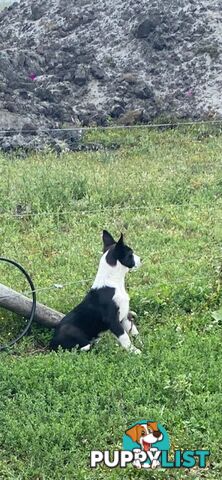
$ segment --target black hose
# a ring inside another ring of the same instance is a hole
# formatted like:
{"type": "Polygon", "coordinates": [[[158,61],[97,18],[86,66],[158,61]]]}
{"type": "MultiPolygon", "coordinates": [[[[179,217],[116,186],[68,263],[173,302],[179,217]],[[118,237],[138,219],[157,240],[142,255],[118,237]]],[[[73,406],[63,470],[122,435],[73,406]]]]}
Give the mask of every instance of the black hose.
{"type": "Polygon", "coordinates": [[[33,321],[35,315],[36,307],[36,293],[34,285],[31,278],[24,268],[18,263],[16,261],[12,260],[2,257],[0,257],[0,261],[2,261],[6,262],[15,266],[23,273],[27,280],[31,288],[32,296],[32,306],[30,314],[30,317],[27,324],[24,329],[16,338],[12,340],[6,345],[0,345],[0,351],[6,350],[10,347],[12,346],[20,340],[28,331],[33,321]]]}

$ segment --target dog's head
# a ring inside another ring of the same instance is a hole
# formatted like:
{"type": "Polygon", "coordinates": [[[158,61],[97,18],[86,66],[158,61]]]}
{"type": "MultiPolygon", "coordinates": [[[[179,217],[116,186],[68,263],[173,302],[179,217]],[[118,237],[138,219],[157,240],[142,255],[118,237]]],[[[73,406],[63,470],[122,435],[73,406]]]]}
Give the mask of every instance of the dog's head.
{"type": "Polygon", "coordinates": [[[133,441],[133,442],[138,443],[141,447],[142,450],[147,451],[149,450],[151,445],[161,440],[162,440],[163,436],[161,432],[159,431],[158,427],[157,422],[149,422],[145,424],[138,424],[132,427],[125,432],[133,441]]]}
{"type": "Polygon", "coordinates": [[[132,249],[124,243],[123,235],[122,233],[118,241],[115,241],[111,234],[105,230],[103,230],[102,239],[103,237],[103,253],[108,252],[106,256],[106,260],[109,265],[114,266],[116,265],[118,260],[125,268],[131,269],[140,266],[141,262],[140,258],[136,255],[134,253],[132,249]]]}

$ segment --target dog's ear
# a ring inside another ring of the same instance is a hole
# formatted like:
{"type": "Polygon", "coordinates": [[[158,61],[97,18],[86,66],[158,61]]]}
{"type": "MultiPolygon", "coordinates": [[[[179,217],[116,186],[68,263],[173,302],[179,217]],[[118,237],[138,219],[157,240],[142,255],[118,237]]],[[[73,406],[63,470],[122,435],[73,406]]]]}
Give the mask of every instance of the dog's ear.
{"type": "Polygon", "coordinates": [[[117,246],[121,246],[124,245],[124,240],[123,233],[121,233],[121,235],[117,243],[117,246]]]}
{"type": "Polygon", "coordinates": [[[124,244],[123,234],[121,232],[121,235],[115,246],[114,253],[115,251],[116,258],[118,258],[119,254],[120,256],[123,250],[124,244]]]}
{"type": "Polygon", "coordinates": [[[147,428],[152,430],[153,435],[158,438],[162,436],[163,439],[163,436],[161,432],[158,427],[158,423],[156,422],[148,422],[147,424],[147,428]]]}
{"type": "Polygon", "coordinates": [[[104,230],[103,231],[102,235],[103,245],[103,253],[105,253],[110,247],[116,243],[114,239],[110,233],[108,231],[104,230]]]}
{"type": "Polygon", "coordinates": [[[139,443],[140,434],[141,430],[141,425],[136,425],[132,427],[125,432],[126,434],[127,435],[134,441],[132,442],[139,443]]]}
{"type": "Polygon", "coordinates": [[[154,431],[158,431],[159,429],[158,430],[158,426],[157,422],[148,422],[147,425],[147,427],[152,429],[154,431]]]}

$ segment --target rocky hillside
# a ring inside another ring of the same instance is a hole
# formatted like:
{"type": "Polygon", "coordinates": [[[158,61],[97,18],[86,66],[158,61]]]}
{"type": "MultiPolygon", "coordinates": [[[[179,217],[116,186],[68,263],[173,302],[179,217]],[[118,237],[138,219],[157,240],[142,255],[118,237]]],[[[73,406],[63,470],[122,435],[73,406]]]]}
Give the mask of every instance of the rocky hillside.
{"type": "MultiPolygon", "coordinates": [[[[11,129],[10,135],[0,134],[0,145],[6,150],[26,144],[37,148],[44,143],[45,134],[40,138],[38,131],[40,127],[105,125],[112,121],[126,125],[139,122],[149,122],[159,116],[197,119],[221,117],[222,113],[221,98],[222,76],[221,70],[222,46],[221,0],[111,0],[25,0],[15,3],[0,13],[0,130],[11,129]],[[19,136],[13,129],[21,129],[19,136]]],[[[66,138],[70,148],[76,148],[75,134],[71,140],[66,138]]]]}
{"type": "Polygon", "coordinates": [[[6,7],[7,7],[13,3],[13,0],[0,0],[0,10],[1,10],[6,7]]]}

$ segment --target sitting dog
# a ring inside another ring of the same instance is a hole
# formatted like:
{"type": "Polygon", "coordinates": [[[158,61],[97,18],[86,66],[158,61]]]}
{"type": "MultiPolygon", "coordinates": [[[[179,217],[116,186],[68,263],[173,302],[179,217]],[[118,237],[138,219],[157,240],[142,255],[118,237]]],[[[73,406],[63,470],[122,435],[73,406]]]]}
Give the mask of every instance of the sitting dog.
{"type": "Polygon", "coordinates": [[[92,287],[81,303],[77,306],[64,317],[56,328],[55,332],[50,345],[51,349],[57,350],[60,345],[64,349],[71,349],[77,347],[83,350],[87,351],[102,332],[109,330],[114,334],[122,347],[129,351],[138,354],[142,352],[130,342],[129,333],[134,336],[138,335],[138,331],[132,320],[132,315],[129,311],[129,297],[125,289],[125,276],[128,271],[140,265],[140,259],[129,246],[125,245],[122,233],[117,243],[113,238],[105,229],[103,232],[103,254],[100,260],[98,271],[92,287]]]}

